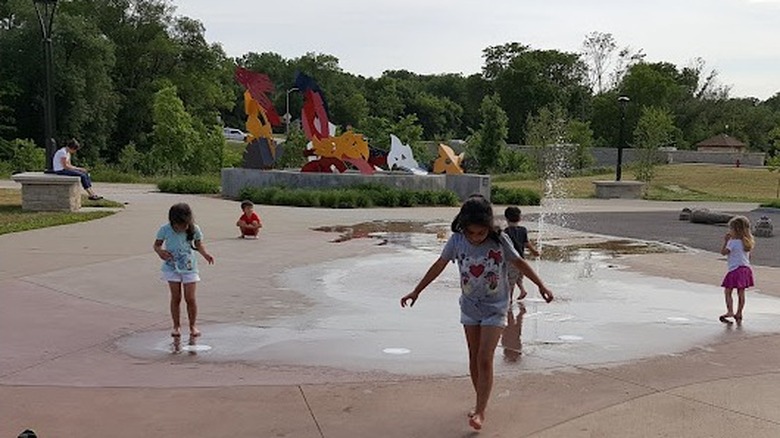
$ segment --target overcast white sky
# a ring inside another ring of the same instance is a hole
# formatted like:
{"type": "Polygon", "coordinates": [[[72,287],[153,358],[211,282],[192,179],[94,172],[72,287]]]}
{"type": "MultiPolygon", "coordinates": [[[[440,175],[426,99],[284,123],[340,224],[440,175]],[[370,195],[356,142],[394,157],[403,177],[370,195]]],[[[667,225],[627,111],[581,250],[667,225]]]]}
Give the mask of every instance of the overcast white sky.
{"type": "Polygon", "coordinates": [[[285,0],[269,1],[247,0],[174,0],[178,14],[200,20],[205,25],[207,40],[221,43],[229,56],[239,56],[249,52],[276,52],[286,58],[296,58],[310,51],[335,55],[345,71],[366,76],[379,76],[386,69],[404,69],[423,74],[438,73],[476,73],[482,69],[482,48],[514,41],[529,45],[535,49],[555,49],[568,52],[579,52],[585,35],[593,31],[612,33],[618,45],[644,50],[649,62],[666,61],[683,67],[696,57],[703,57],[708,69],[716,68],[721,84],[732,86],[733,97],[753,96],[765,100],[780,91],[780,0],[519,0],[285,0]]]}

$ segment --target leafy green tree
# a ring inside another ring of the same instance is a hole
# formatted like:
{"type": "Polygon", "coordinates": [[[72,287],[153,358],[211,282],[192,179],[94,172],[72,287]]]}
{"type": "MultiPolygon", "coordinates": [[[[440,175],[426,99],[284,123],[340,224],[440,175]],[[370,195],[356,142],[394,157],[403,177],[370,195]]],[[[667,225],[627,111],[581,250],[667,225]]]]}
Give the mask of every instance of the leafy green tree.
{"type": "Polygon", "coordinates": [[[463,111],[462,107],[445,97],[438,97],[426,92],[417,95],[415,99],[407,106],[407,110],[411,113],[416,115],[423,128],[423,136],[427,139],[443,139],[452,136],[460,127],[460,117],[463,111]]]}
{"type": "Polygon", "coordinates": [[[289,168],[298,169],[302,167],[307,161],[306,157],[304,153],[306,149],[308,141],[303,131],[296,125],[291,127],[289,134],[282,145],[284,151],[281,158],[274,164],[277,169],[285,169],[289,168]]]}
{"type": "Polygon", "coordinates": [[[193,155],[193,145],[198,139],[197,133],[193,127],[192,119],[185,109],[183,103],[176,93],[176,87],[171,85],[163,88],[155,94],[152,115],[154,122],[153,136],[154,144],[152,150],[153,154],[166,169],[170,175],[181,168],[181,164],[186,162],[193,155]]]}
{"type": "Polygon", "coordinates": [[[417,116],[413,114],[411,114],[400,118],[397,122],[392,125],[392,133],[396,135],[401,141],[412,146],[413,150],[414,150],[416,144],[420,142],[423,138],[423,128],[419,123],[417,116]]]}
{"type": "Polygon", "coordinates": [[[37,171],[44,169],[45,163],[45,153],[44,149],[38,147],[30,140],[15,139],[11,143],[13,150],[13,156],[11,160],[12,172],[37,171]]]}
{"type": "Polygon", "coordinates": [[[507,124],[508,120],[507,116],[500,104],[500,100],[499,96],[494,94],[483,99],[481,106],[482,123],[476,136],[472,136],[469,142],[469,151],[476,162],[477,170],[482,173],[488,173],[501,168],[501,161],[502,152],[506,145],[508,130],[507,124]]]}
{"type": "Polygon", "coordinates": [[[12,83],[4,83],[0,82],[0,142],[4,139],[10,139],[15,134],[16,130],[15,126],[16,122],[13,107],[5,102],[11,102],[14,92],[11,87],[12,83]]]}
{"type": "Polygon", "coordinates": [[[508,116],[509,140],[513,142],[527,142],[525,128],[528,117],[548,105],[557,104],[564,108],[573,118],[584,117],[589,106],[590,94],[587,84],[587,68],[578,55],[554,50],[531,50],[522,46],[510,46],[508,51],[499,50],[500,58],[491,65],[486,58],[486,76],[495,77],[494,86],[501,98],[502,106],[508,116]]]}
{"type": "Polygon", "coordinates": [[[459,138],[465,138],[469,132],[478,129],[481,121],[480,109],[482,100],[487,96],[494,93],[492,83],[483,78],[481,74],[473,74],[465,79],[465,101],[462,105],[463,109],[462,124],[462,128],[459,134],[459,138]]]}
{"type": "Polygon", "coordinates": [[[112,75],[116,63],[115,54],[115,45],[103,35],[97,24],[93,20],[85,19],[83,14],[88,13],[77,3],[62,3],[62,14],[57,17],[57,28],[58,40],[55,55],[57,59],[56,77],[57,91],[63,98],[59,98],[56,103],[57,119],[57,129],[61,136],[79,138],[84,147],[79,155],[81,159],[91,163],[97,162],[101,155],[116,158],[120,151],[111,149],[111,138],[115,130],[120,97],[115,90],[112,75]]]}
{"type": "Polygon", "coordinates": [[[390,149],[390,134],[396,135],[402,143],[410,145],[413,153],[418,162],[425,163],[431,158],[431,153],[420,143],[424,129],[419,125],[416,115],[412,114],[401,118],[395,123],[385,118],[368,116],[358,128],[358,129],[369,141],[370,146],[386,151],[390,149]]]}
{"type": "Polygon", "coordinates": [[[662,108],[649,107],[645,107],[634,131],[634,144],[638,151],[638,158],[635,164],[635,175],[637,180],[645,182],[649,184],[655,176],[655,168],[658,163],[658,148],[673,143],[676,129],[671,113],[667,110],[662,108]]]}
{"type": "Polygon", "coordinates": [[[150,150],[152,143],[147,133],[151,132],[154,124],[152,111],[155,94],[161,87],[158,81],[169,76],[177,63],[177,45],[170,36],[169,31],[174,25],[173,7],[168,0],[116,0],[108,2],[91,1],[84,3],[85,7],[94,6],[100,29],[116,46],[115,54],[116,64],[112,72],[112,79],[121,98],[121,102],[117,116],[117,130],[113,139],[114,144],[123,145],[134,142],[141,152],[150,150]]]}
{"type": "Polygon", "coordinates": [[[184,170],[190,174],[195,174],[216,173],[222,168],[224,151],[226,145],[221,126],[217,125],[206,125],[198,120],[193,120],[193,127],[195,135],[191,147],[191,154],[184,163],[184,170]]]}
{"type": "Polygon", "coordinates": [[[607,79],[607,72],[610,66],[612,56],[617,47],[617,45],[611,33],[592,32],[587,34],[583,43],[583,56],[588,66],[589,84],[597,93],[602,93],[608,88],[607,79]]]}
{"type": "Polygon", "coordinates": [[[570,120],[567,125],[566,132],[567,143],[572,144],[574,148],[572,152],[573,167],[581,171],[589,167],[595,162],[591,151],[594,143],[593,132],[590,128],[590,123],[577,120],[570,120]]]}
{"type": "Polygon", "coordinates": [[[366,96],[369,106],[369,113],[371,116],[384,118],[388,120],[393,120],[402,115],[405,109],[405,104],[402,98],[400,87],[400,80],[390,77],[384,76],[377,79],[373,79],[369,78],[366,82],[366,96]]]}
{"type": "Polygon", "coordinates": [[[780,155],[775,155],[767,160],[766,163],[767,169],[771,172],[778,174],[778,181],[776,193],[776,198],[780,198],[780,155]]]}
{"type": "Polygon", "coordinates": [[[331,95],[331,100],[329,103],[329,118],[331,122],[345,128],[349,125],[353,126],[358,126],[363,119],[369,115],[369,108],[368,101],[359,87],[358,80],[353,76],[346,74],[341,74],[334,79],[335,87],[331,95]]]}
{"type": "MultiPolygon", "coordinates": [[[[567,143],[567,115],[560,105],[552,105],[541,108],[537,115],[528,118],[526,130],[527,134],[527,143],[533,146],[535,169],[538,176],[546,178],[548,173],[553,170],[552,165],[569,167],[569,157],[561,157],[561,152],[566,151],[561,147],[567,143]]],[[[561,169],[565,174],[569,169],[561,169]]]]}
{"type": "Polygon", "coordinates": [[[121,172],[128,173],[134,173],[141,172],[141,165],[143,158],[143,154],[139,152],[133,143],[124,146],[121,151],[118,160],[117,167],[121,172]]]}
{"type": "Polygon", "coordinates": [[[201,22],[185,17],[177,17],[169,34],[175,49],[176,61],[167,77],[177,86],[178,93],[189,113],[205,125],[216,124],[218,114],[232,110],[235,104],[234,74],[235,66],[232,60],[228,59],[221,46],[217,44],[208,44],[205,39],[205,28],[201,22]]]}
{"type": "Polygon", "coordinates": [[[531,47],[517,42],[512,42],[501,45],[491,46],[483,49],[483,57],[485,61],[483,68],[483,75],[486,79],[491,80],[495,79],[508,68],[511,61],[516,57],[529,51],[531,47]]]}
{"type": "Polygon", "coordinates": [[[769,153],[773,155],[777,155],[780,150],[780,124],[779,124],[769,132],[769,137],[771,144],[771,148],[769,153]]]}
{"type": "Polygon", "coordinates": [[[357,127],[357,131],[363,134],[368,141],[370,146],[378,148],[385,151],[389,150],[390,142],[390,138],[389,137],[393,130],[393,122],[384,117],[368,116],[362,120],[360,124],[357,127]]]}

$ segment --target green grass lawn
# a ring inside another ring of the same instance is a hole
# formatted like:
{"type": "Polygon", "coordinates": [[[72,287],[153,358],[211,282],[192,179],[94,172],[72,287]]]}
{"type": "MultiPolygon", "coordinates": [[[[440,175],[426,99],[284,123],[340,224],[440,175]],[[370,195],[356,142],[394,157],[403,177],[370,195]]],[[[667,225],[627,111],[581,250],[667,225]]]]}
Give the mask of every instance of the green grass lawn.
{"type": "MultiPolygon", "coordinates": [[[[17,189],[0,189],[0,235],[10,233],[93,220],[105,217],[114,214],[113,210],[99,211],[69,212],[35,212],[23,211],[21,207],[21,191],[17,189]]],[[[82,197],[82,207],[106,207],[113,208],[122,207],[122,204],[109,200],[89,201],[82,197]]]]}
{"type": "MultiPolygon", "coordinates": [[[[671,201],[720,201],[743,202],[769,202],[776,199],[779,175],[764,168],[751,168],[701,164],[676,164],[659,166],[644,199],[671,201]]],[[[614,172],[606,174],[567,178],[560,182],[568,195],[573,198],[586,198],[595,196],[593,181],[602,180],[614,180],[614,172]]],[[[543,183],[538,180],[520,180],[493,183],[502,187],[522,187],[544,192],[543,183]]],[[[623,172],[623,180],[634,180],[634,174],[629,170],[623,172]]]]}

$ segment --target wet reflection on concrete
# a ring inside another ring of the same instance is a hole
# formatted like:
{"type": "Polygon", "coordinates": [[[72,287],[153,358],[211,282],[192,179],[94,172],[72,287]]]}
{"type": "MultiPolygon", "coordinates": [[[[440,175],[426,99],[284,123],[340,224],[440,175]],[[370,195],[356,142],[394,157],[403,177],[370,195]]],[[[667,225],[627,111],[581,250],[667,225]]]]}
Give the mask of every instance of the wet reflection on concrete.
{"type": "MultiPolygon", "coordinates": [[[[240,321],[202,326],[203,335],[196,349],[196,361],[259,363],[271,365],[322,366],[354,371],[379,371],[407,375],[462,375],[467,373],[467,352],[458,309],[459,286],[457,268],[451,263],[411,309],[400,309],[399,298],[413,288],[440,251],[444,241],[432,233],[410,234],[388,253],[352,259],[343,259],[286,271],[278,278],[286,287],[301,292],[316,303],[311,309],[297,316],[277,319],[263,326],[246,325],[240,321]]],[[[723,309],[722,290],[716,286],[648,276],[619,269],[619,260],[599,251],[583,248],[570,252],[569,262],[530,261],[556,294],[556,302],[545,304],[532,284],[526,284],[529,294],[520,307],[515,303],[505,335],[497,349],[496,372],[501,373],[569,367],[573,365],[618,363],[656,355],[675,354],[724,340],[776,331],[776,322],[780,316],[780,300],[752,292],[748,299],[743,328],[726,327],[717,320],[723,309]]],[[[164,360],[171,355],[170,337],[163,331],[140,333],[119,340],[118,349],[136,357],[164,360]]]]}

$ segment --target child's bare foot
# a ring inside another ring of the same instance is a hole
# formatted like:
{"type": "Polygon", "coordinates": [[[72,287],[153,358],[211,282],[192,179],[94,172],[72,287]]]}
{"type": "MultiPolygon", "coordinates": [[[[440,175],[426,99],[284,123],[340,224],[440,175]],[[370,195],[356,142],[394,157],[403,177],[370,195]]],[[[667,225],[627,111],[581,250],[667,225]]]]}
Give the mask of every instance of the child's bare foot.
{"type": "Polygon", "coordinates": [[[740,325],[741,325],[742,321],[742,315],[735,315],[734,318],[737,324],[740,325]]]}
{"type": "Polygon", "coordinates": [[[201,332],[195,327],[190,327],[190,337],[192,338],[196,338],[200,336],[201,334],[201,332]]]}
{"type": "Polygon", "coordinates": [[[469,417],[469,424],[473,429],[477,430],[481,430],[483,424],[484,418],[484,414],[473,413],[475,414],[469,417]]]}
{"type": "Polygon", "coordinates": [[[527,296],[527,292],[525,288],[521,288],[520,291],[520,293],[517,299],[518,301],[522,300],[527,296]]]}
{"type": "Polygon", "coordinates": [[[170,334],[171,336],[175,338],[179,338],[181,335],[180,328],[176,327],[174,328],[173,328],[170,334]]]}

